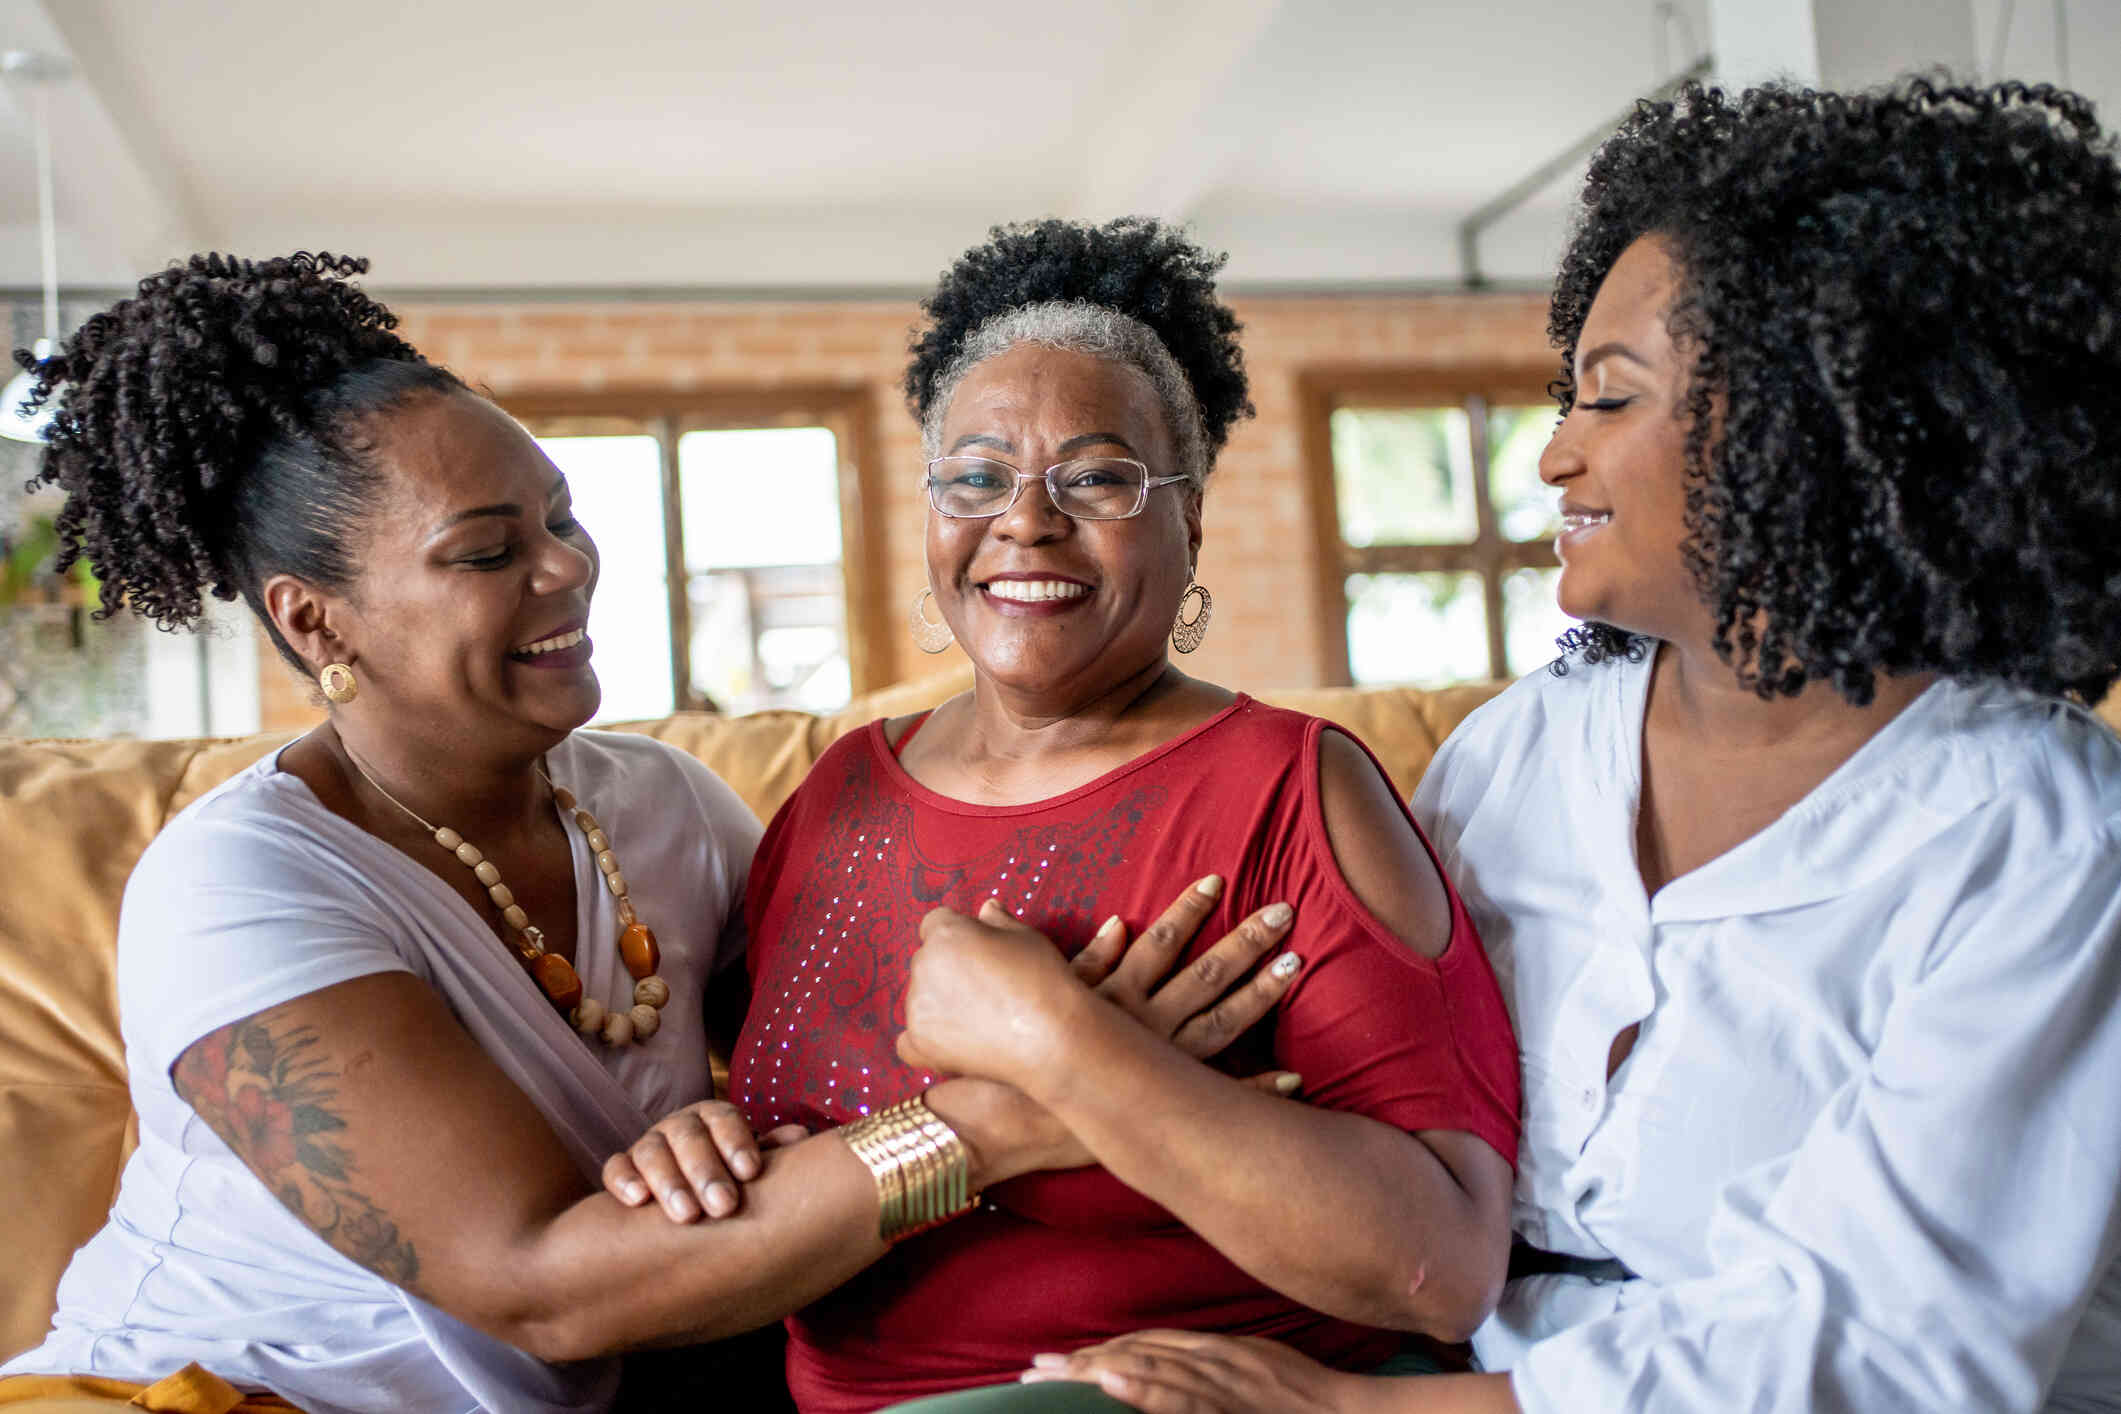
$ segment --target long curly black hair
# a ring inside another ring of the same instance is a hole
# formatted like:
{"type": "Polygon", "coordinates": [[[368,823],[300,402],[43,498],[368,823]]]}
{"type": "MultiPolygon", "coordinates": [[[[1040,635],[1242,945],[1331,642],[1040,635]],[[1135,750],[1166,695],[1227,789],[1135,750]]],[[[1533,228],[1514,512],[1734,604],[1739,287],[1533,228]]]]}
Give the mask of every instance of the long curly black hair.
{"type": "Polygon", "coordinates": [[[61,571],[85,556],[103,584],[102,618],[124,605],[168,630],[192,625],[203,611],[202,590],[224,600],[244,596],[290,662],[301,665],[272,626],[258,591],[267,577],[287,571],[329,588],[343,588],[354,576],[348,545],[377,495],[368,419],[419,391],[448,391],[463,386],[394,334],[396,318],[347,280],[367,270],[365,259],[299,253],[258,262],[217,254],[196,255],[140,282],[135,295],[90,318],[56,353],[41,362],[19,349],[15,360],[38,375],[32,404],[58,399],[46,452],[31,486],[58,485],[67,496],[57,518],[61,571]]]}
{"type": "MultiPolygon", "coordinates": [[[[1870,701],[1875,675],[1932,671],[2098,700],[2121,670],[2121,168],[2087,101],[2068,91],[2010,83],[1977,89],[1911,81],[1860,96],[1763,87],[1736,97],[1694,86],[1670,102],[1643,103],[1593,158],[1575,230],[1555,284],[1548,332],[1565,359],[1555,392],[1567,413],[1577,341],[1599,285],[1625,248],[1646,234],[1666,242],[1680,270],[1668,324],[1690,367],[1686,561],[1717,621],[1716,650],[1764,697],[1826,679],[1854,704],[1870,701]]],[[[1564,640],[1588,661],[1641,649],[1616,629],[1594,623],[1564,640]]]]}
{"type": "Polygon", "coordinates": [[[929,323],[914,337],[904,387],[917,421],[926,421],[942,380],[968,336],[991,317],[1034,303],[1081,301],[1116,311],[1143,323],[1158,336],[1185,375],[1200,408],[1210,458],[1221,449],[1234,422],[1253,413],[1234,313],[1217,297],[1214,281],[1227,257],[1205,251],[1178,228],[1144,217],[1125,217],[1100,225],[1051,219],[992,227],[987,242],[966,252],[942,276],[936,290],[921,304],[929,323]]]}

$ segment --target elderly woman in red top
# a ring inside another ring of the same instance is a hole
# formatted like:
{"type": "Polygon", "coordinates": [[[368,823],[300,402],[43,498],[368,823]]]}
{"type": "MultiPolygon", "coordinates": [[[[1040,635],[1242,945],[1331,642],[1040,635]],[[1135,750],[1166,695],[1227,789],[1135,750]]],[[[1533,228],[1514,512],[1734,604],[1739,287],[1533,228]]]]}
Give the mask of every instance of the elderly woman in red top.
{"type": "MultiPolygon", "coordinates": [[[[1031,1355],[1157,1324],[1273,1336],[1341,1368],[1375,1368],[1408,1332],[1462,1340],[1492,1307],[1505,1273],[1518,1089],[1513,1037],[1477,935],[1406,812],[1364,747],[1328,724],[1183,675],[1166,647],[1190,651],[1207,625],[1209,596],[1191,579],[1201,545],[1203,484],[1232,420],[1249,409],[1234,319],[1212,292],[1216,260],[1153,221],[1092,228],[1052,221],[999,230],[944,277],[907,379],[926,436],[929,588],[914,607],[924,648],[959,642],[976,667],[975,687],[930,714],[875,723],[830,750],[768,828],[748,884],[753,998],[732,1064],[732,1095],[754,1127],[861,1125],[955,1072],[1009,1082],[1044,1107],[1095,1163],[934,1200],[908,1226],[950,1216],[791,1319],[790,1385],[803,1408],[836,1412],[1013,1378],[1031,1355]],[[1155,918],[1175,885],[1195,878],[1210,937],[1276,901],[1295,909],[1282,968],[1302,968],[1273,1019],[1204,1065],[1099,998],[1046,937],[1103,951],[1155,918]],[[1271,1066],[1300,1074],[1309,1104],[1293,1104],[1231,1077],[1271,1066]]],[[[890,1205],[918,1176],[879,1182],[890,1205]]]]}

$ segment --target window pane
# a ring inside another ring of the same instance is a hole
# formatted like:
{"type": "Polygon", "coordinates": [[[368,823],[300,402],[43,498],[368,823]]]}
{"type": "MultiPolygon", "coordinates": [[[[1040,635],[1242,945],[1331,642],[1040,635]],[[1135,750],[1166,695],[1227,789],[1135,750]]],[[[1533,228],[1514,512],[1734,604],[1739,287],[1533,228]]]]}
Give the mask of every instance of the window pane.
{"type": "Polygon", "coordinates": [[[836,439],[828,427],[802,427],[690,432],[678,444],[687,568],[695,572],[745,566],[840,563],[842,548],[836,439]]]}
{"type": "Polygon", "coordinates": [[[1432,685],[1490,677],[1484,597],[1481,576],[1470,573],[1351,575],[1345,583],[1349,607],[1347,626],[1351,673],[1356,684],[1405,683],[1432,685]]]}
{"type": "Polygon", "coordinates": [[[1556,426],[1556,410],[1552,407],[1493,407],[1489,414],[1490,495],[1501,536],[1513,541],[1539,541],[1551,539],[1559,532],[1558,492],[1540,481],[1537,462],[1556,426]]]}
{"type": "Polygon", "coordinates": [[[691,661],[695,686],[722,712],[741,712],[776,706],[828,711],[848,702],[852,686],[845,639],[838,457],[835,437],[826,427],[691,432],[678,442],[692,626],[691,661]]]}
{"type": "Polygon", "coordinates": [[[1577,622],[1562,612],[1556,602],[1559,569],[1520,569],[1506,576],[1503,582],[1506,651],[1510,673],[1523,675],[1552,661],[1560,652],[1555,640],[1577,622]]]}
{"type": "Polygon", "coordinates": [[[1341,409],[1332,412],[1329,426],[1342,537],[1348,545],[1465,543],[1475,540],[1477,532],[1468,417],[1461,408],[1341,409]]]}
{"type": "Polygon", "coordinates": [[[612,721],[660,717],[674,710],[670,626],[659,452],[653,435],[540,438],[540,444],[568,479],[576,517],[597,543],[602,567],[588,622],[602,698],[597,720],[612,721]]]}

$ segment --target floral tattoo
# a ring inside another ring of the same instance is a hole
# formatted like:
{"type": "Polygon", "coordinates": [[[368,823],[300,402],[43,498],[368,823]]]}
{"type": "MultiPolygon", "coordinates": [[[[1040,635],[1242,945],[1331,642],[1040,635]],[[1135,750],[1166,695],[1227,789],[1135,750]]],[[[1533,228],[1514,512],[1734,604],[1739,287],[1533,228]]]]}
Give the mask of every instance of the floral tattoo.
{"type": "Polygon", "coordinates": [[[176,1091],[291,1211],[343,1254],[401,1288],[415,1289],[419,1269],[414,1247],[375,1203],[355,1187],[357,1163],[337,1136],[347,1123],[336,1111],[338,1073],[320,1050],[316,1028],[306,1025],[274,1026],[270,1012],[231,1024],[198,1040],[184,1052],[171,1072],[176,1091]]]}

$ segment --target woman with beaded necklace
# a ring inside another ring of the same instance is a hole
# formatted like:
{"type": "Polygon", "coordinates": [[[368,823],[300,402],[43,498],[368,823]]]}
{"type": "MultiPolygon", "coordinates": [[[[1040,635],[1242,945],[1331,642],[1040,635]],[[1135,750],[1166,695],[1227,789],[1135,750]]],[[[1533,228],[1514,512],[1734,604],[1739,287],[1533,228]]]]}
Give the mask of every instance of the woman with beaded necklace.
{"type": "MultiPolygon", "coordinates": [[[[611,1404],[622,1348],[723,1336],[769,1323],[829,1290],[880,1256],[879,1183],[908,1222],[961,1188],[1076,1159],[1052,1119],[1005,1085],[962,1079],[932,1089],[927,1127],[873,1123],[762,1155],[729,1106],[689,1112],[687,1183],[658,1189],[665,1213],[682,1220],[743,1210],[743,1221],[678,1225],[594,1191],[600,1164],[664,1115],[710,1095],[705,1009],[742,1012],[740,901],[759,827],[735,794],[692,758],[644,737],[579,731],[600,701],[584,625],[599,566],[595,546],[570,513],[567,483],[519,424],[395,337],[392,317],[347,281],[362,261],[300,255],[261,262],[195,256],[90,321],[39,370],[38,397],[61,399],[41,477],[67,492],[59,529],[118,601],[170,628],[196,621],[203,591],[246,600],[285,659],[322,687],[330,719],[187,808],[155,839],[130,878],[120,919],[119,1000],[140,1138],[108,1223],[69,1266],[50,1337],[6,1366],[0,1404],[51,1391],[124,1400],[135,1386],[228,1381],[257,1409],[595,1411],[611,1404]]],[[[1183,978],[1142,989],[1167,1037],[1223,994],[1183,978]]],[[[1243,1029],[1280,987],[1271,977],[1207,1012],[1243,1029]]],[[[1217,945],[1236,972],[1257,955],[1264,935],[1217,945]]],[[[1199,1027],[1180,1045],[1217,1049],[1199,1027]]]]}

